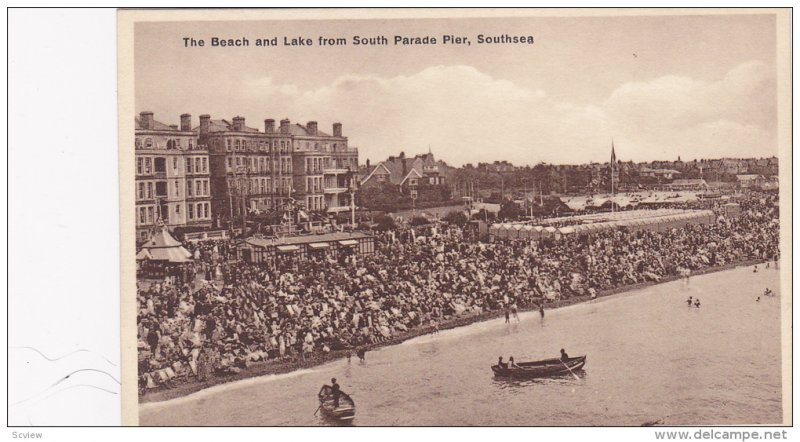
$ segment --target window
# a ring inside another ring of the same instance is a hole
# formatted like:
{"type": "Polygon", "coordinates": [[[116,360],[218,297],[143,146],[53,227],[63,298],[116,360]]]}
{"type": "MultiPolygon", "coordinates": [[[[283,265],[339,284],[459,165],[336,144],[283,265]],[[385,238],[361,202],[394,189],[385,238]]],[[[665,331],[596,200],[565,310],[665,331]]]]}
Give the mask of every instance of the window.
{"type": "Polygon", "coordinates": [[[154,168],[156,173],[166,173],[167,166],[167,162],[165,157],[156,157],[154,160],[154,168]]]}
{"type": "Polygon", "coordinates": [[[210,216],[209,203],[204,203],[204,210],[206,217],[206,218],[210,218],[210,216]]]}
{"type": "Polygon", "coordinates": [[[176,170],[178,166],[178,159],[177,157],[173,157],[173,169],[176,170]]]}
{"type": "Polygon", "coordinates": [[[178,204],[175,207],[175,211],[176,215],[178,215],[180,214],[181,206],[182,205],[178,204]]]}
{"type": "Polygon", "coordinates": [[[187,174],[192,173],[192,162],[191,158],[186,158],[185,161],[186,172],[187,174]]]}
{"type": "Polygon", "coordinates": [[[141,158],[137,158],[136,170],[136,174],[140,176],[143,172],[143,158],[139,157],[141,158]]]}
{"type": "Polygon", "coordinates": [[[145,168],[145,174],[151,174],[152,172],[152,162],[150,157],[146,157],[144,162],[145,168]]]}
{"type": "Polygon", "coordinates": [[[148,223],[152,223],[154,219],[154,208],[152,207],[148,207],[147,210],[147,221],[148,223]]]}
{"type": "Polygon", "coordinates": [[[202,203],[198,203],[197,206],[197,218],[203,218],[206,216],[202,213],[203,209],[203,205],[202,203]]]}
{"type": "Polygon", "coordinates": [[[201,182],[202,181],[198,180],[195,183],[196,187],[196,191],[195,194],[199,196],[202,195],[201,188],[201,182]]]}
{"type": "Polygon", "coordinates": [[[146,212],[145,208],[141,207],[143,208],[139,208],[139,224],[145,224],[146,222],[146,212]]]}
{"type": "Polygon", "coordinates": [[[192,186],[193,181],[192,180],[188,180],[187,182],[186,193],[189,197],[193,196],[193,184],[192,186]]]}
{"type": "Polygon", "coordinates": [[[228,168],[232,168],[233,166],[232,162],[232,158],[230,157],[228,157],[227,160],[227,164],[228,168]]]}
{"type": "Polygon", "coordinates": [[[202,169],[201,168],[201,159],[199,158],[195,158],[195,172],[199,173],[202,169]]]}
{"type": "Polygon", "coordinates": [[[204,157],[202,159],[202,172],[207,172],[208,168],[207,159],[208,158],[204,157]]]}
{"type": "Polygon", "coordinates": [[[153,184],[152,182],[148,182],[147,185],[147,199],[152,199],[153,197],[153,184]]]}
{"type": "Polygon", "coordinates": [[[232,149],[232,140],[230,139],[228,139],[226,140],[227,144],[227,151],[231,151],[232,149]]]}
{"type": "Polygon", "coordinates": [[[235,147],[234,151],[235,150],[238,151],[240,150],[241,143],[239,139],[236,139],[234,143],[235,147]]]}
{"type": "Polygon", "coordinates": [[[241,161],[241,157],[236,157],[236,164],[237,166],[241,166],[242,162],[241,161]]]}
{"type": "Polygon", "coordinates": [[[180,196],[180,182],[177,180],[174,181],[175,190],[175,194],[176,196],[180,196]]]}
{"type": "Polygon", "coordinates": [[[137,187],[138,187],[137,199],[140,200],[144,199],[145,191],[145,187],[144,183],[140,182],[137,187]]]}
{"type": "Polygon", "coordinates": [[[208,181],[204,180],[202,183],[203,191],[203,195],[207,195],[206,196],[209,194],[208,189],[208,181]]]}
{"type": "Polygon", "coordinates": [[[190,138],[188,140],[188,146],[189,150],[192,150],[193,148],[193,140],[194,139],[190,138]]]}
{"type": "Polygon", "coordinates": [[[142,144],[140,138],[136,138],[135,141],[135,149],[140,149],[142,144]]]}
{"type": "Polygon", "coordinates": [[[194,218],[194,214],[193,207],[195,207],[191,204],[189,204],[188,206],[187,204],[188,212],[188,219],[190,219],[190,220],[194,218]]]}
{"type": "Polygon", "coordinates": [[[181,139],[176,139],[175,142],[175,147],[180,150],[181,148],[181,139]]]}

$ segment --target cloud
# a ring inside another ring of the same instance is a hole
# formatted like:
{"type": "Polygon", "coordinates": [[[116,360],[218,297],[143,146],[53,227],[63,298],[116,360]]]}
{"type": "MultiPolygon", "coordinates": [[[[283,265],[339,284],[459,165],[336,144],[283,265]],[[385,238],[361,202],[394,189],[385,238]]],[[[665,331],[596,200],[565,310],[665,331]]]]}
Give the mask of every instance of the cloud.
{"type": "Polygon", "coordinates": [[[738,65],[717,81],[702,81],[683,76],[665,76],[645,82],[627,83],[616,89],[603,104],[612,123],[611,128],[637,150],[635,155],[644,158],[670,158],[683,154],[684,158],[736,156],[766,156],[777,154],[776,133],[776,84],[773,70],[757,60],[738,65]]]}
{"type": "Polygon", "coordinates": [[[543,90],[529,88],[505,79],[495,78],[471,66],[459,65],[429,67],[413,74],[390,77],[366,74],[341,76],[318,88],[305,89],[292,84],[276,84],[271,77],[249,78],[240,83],[241,87],[228,87],[207,91],[208,103],[219,103],[214,118],[228,118],[237,114],[248,116],[248,125],[260,128],[263,118],[291,118],[294,122],[319,121],[320,129],[330,132],[330,123],[341,122],[351,145],[359,146],[361,162],[369,158],[373,163],[404,150],[408,155],[427,152],[429,144],[436,156],[456,165],[482,161],[509,160],[516,164],[555,163],[576,163],[607,160],[611,137],[616,142],[618,158],[637,160],[739,156],[765,156],[777,153],[774,68],[757,61],[737,65],[721,78],[711,80],[671,75],[621,85],[599,102],[566,102],[543,90]]]}

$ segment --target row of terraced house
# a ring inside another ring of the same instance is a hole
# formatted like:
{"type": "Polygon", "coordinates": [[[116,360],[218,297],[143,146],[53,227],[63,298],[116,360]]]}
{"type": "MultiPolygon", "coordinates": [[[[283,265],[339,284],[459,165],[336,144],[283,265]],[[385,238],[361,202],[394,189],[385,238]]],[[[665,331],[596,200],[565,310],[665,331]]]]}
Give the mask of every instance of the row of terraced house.
{"type": "Polygon", "coordinates": [[[273,119],[265,119],[263,131],[246,125],[244,117],[214,120],[208,115],[199,115],[199,125],[193,127],[191,114],[180,115],[180,125],[168,125],[155,120],[152,112],[144,111],[135,119],[136,209],[137,240],[146,240],[153,226],[162,223],[173,229],[178,228],[188,231],[227,226],[232,222],[283,207],[290,199],[306,210],[332,216],[350,209],[351,190],[358,167],[358,149],[349,146],[340,123],[332,124],[332,134],[319,130],[317,122],[311,121],[304,125],[282,119],[277,127],[273,119]]]}

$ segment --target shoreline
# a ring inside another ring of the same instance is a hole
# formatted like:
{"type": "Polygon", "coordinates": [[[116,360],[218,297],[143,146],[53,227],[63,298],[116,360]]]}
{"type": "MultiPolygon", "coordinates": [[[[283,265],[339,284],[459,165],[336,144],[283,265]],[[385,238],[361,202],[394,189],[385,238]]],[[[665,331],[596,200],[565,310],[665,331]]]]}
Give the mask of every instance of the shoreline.
{"type": "MultiPolygon", "coordinates": [[[[308,359],[300,360],[268,362],[257,362],[236,374],[224,376],[216,376],[201,382],[197,381],[178,385],[174,388],[152,392],[139,397],[139,404],[162,402],[182,397],[218,385],[261,376],[284,374],[314,367],[345,358],[347,351],[339,350],[308,359]]],[[[448,330],[503,317],[504,310],[496,310],[475,315],[456,317],[439,323],[439,331],[448,330]]],[[[424,326],[407,332],[398,334],[382,342],[363,346],[368,351],[401,343],[405,341],[429,334],[434,330],[431,326],[424,326]]],[[[681,279],[681,275],[670,275],[657,282],[651,281],[623,286],[599,292],[596,299],[636,290],[681,279]]],[[[763,260],[749,260],[735,263],[701,269],[692,272],[691,276],[695,276],[729,270],[739,267],[751,266],[768,262],[763,260]]],[[[548,303],[546,310],[550,310],[593,301],[589,296],[580,296],[548,303]]],[[[520,308],[519,313],[535,311],[535,308],[520,308]]]]}

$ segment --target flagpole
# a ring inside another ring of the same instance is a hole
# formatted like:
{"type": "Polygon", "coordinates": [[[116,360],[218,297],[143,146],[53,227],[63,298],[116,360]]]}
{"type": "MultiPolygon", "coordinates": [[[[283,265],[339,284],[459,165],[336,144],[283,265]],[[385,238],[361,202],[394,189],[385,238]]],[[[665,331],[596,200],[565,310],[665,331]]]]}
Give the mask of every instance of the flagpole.
{"type": "Polygon", "coordinates": [[[614,184],[615,178],[615,153],[614,149],[613,136],[612,139],[612,149],[610,162],[611,180],[611,189],[612,197],[611,199],[612,203],[611,208],[612,206],[612,213],[616,212],[615,211],[614,204],[615,188],[614,184]]]}

